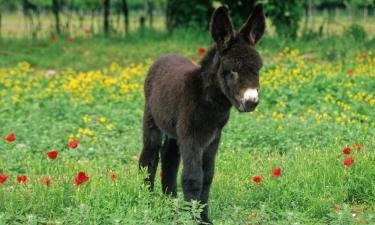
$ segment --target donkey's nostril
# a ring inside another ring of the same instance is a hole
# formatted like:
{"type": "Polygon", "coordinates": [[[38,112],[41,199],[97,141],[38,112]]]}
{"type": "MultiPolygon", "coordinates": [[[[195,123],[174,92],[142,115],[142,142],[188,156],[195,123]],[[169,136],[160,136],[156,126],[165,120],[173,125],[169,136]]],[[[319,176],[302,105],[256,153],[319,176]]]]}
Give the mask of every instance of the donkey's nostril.
{"type": "Polygon", "coordinates": [[[253,106],[257,106],[259,103],[259,99],[257,99],[259,98],[255,99],[251,101],[251,100],[246,102],[247,105],[253,106]]]}
{"type": "Polygon", "coordinates": [[[239,109],[242,111],[243,111],[247,112],[252,111],[256,108],[259,103],[259,99],[257,98],[258,99],[250,100],[249,100],[243,103],[243,110],[239,109]]]}

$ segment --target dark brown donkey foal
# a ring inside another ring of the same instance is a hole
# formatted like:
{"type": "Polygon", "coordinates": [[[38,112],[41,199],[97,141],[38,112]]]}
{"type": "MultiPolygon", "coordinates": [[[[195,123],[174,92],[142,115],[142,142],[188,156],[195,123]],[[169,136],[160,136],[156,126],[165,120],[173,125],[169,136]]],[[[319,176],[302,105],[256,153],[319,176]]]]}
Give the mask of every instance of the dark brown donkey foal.
{"type": "MultiPolygon", "coordinates": [[[[181,155],[183,164],[182,177],[182,185],[185,201],[196,200],[207,205],[210,187],[214,176],[214,166],[215,156],[220,142],[221,130],[228,121],[231,107],[234,106],[241,112],[253,111],[259,102],[258,94],[259,86],[258,73],[262,66],[262,59],[254,47],[265,31],[265,18],[262,5],[257,5],[249,19],[242,27],[239,32],[235,31],[229,18],[225,7],[218,8],[212,16],[210,30],[214,43],[198,65],[194,65],[189,59],[174,55],[162,57],[156,61],[150,69],[144,85],[145,93],[145,102],[143,126],[143,140],[144,144],[139,163],[140,168],[146,167],[149,175],[146,181],[152,191],[160,152],[163,172],[162,181],[163,192],[173,196],[177,195],[177,175],[181,155]],[[166,138],[162,147],[162,136],[166,138]]],[[[203,221],[209,223],[208,214],[208,207],[206,206],[201,216],[203,221]]]]}

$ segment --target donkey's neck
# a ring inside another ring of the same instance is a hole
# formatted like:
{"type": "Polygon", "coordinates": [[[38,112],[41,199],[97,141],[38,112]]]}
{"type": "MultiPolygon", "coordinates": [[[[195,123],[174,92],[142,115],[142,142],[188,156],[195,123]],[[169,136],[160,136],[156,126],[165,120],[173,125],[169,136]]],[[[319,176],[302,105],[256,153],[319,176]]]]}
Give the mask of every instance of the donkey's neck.
{"type": "Polygon", "coordinates": [[[200,66],[199,71],[200,76],[203,83],[202,88],[203,86],[204,99],[213,107],[218,110],[223,111],[229,111],[231,106],[230,102],[220,89],[219,84],[217,80],[217,74],[219,69],[220,63],[220,57],[215,44],[209,48],[207,52],[204,56],[199,63],[200,66]]]}

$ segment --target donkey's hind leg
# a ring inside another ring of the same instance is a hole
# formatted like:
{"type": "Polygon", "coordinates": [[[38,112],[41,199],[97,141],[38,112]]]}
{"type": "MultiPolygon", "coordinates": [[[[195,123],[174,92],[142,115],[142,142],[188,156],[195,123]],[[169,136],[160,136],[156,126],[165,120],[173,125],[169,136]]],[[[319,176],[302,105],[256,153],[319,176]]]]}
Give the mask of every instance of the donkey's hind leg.
{"type": "Polygon", "coordinates": [[[155,124],[153,119],[146,109],[144,113],[143,128],[143,149],[140,156],[139,163],[139,169],[147,168],[148,174],[144,182],[149,185],[150,190],[153,191],[154,187],[154,181],[159,159],[159,151],[161,146],[162,138],[162,134],[155,124]]]}
{"type": "Polygon", "coordinates": [[[172,197],[177,197],[177,179],[178,169],[180,161],[180,155],[178,147],[177,142],[175,139],[169,138],[167,137],[164,144],[161,152],[162,174],[162,190],[164,194],[174,196],[172,197]]]}

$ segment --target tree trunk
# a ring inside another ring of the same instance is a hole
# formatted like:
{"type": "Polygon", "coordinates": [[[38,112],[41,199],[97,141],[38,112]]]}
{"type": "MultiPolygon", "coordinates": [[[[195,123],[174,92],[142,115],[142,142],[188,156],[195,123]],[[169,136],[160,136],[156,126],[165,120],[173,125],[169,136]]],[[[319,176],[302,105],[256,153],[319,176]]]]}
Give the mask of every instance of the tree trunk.
{"type": "Polygon", "coordinates": [[[122,0],[122,10],[124,17],[124,24],[125,34],[128,35],[129,33],[129,14],[127,0],[122,0]]]}
{"type": "Polygon", "coordinates": [[[305,18],[303,29],[303,34],[307,34],[306,33],[308,29],[309,19],[309,6],[307,2],[304,6],[305,18]]]}
{"type": "Polygon", "coordinates": [[[337,17],[338,19],[340,15],[339,16],[340,12],[339,8],[336,7],[335,10],[334,22],[335,21],[337,17]]]}
{"type": "Polygon", "coordinates": [[[104,6],[104,22],[103,26],[106,37],[109,33],[109,23],[110,7],[110,0],[103,0],[104,6]]]}
{"type": "Polygon", "coordinates": [[[153,25],[153,17],[154,5],[153,1],[147,0],[147,15],[149,19],[149,26],[152,27],[153,25]]]}
{"type": "Polygon", "coordinates": [[[84,26],[84,12],[80,10],[77,11],[79,22],[79,28],[82,30],[84,26]]]}
{"type": "Polygon", "coordinates": [[[59,15],[60,7],[59,0],[52,0],[52,9],[55,19],[55,27],[57,34],[61,34],[60,24],[60,20],[59,15]]]}
{"type": "Polygon", "coordinates": [[[368,16],[368,9],[365,5],[363,14],[364,16],[364,23],[366,24],[368,16]]]}
{"type": "Polygon", "coordinates": [[[37,27],[38,25],[37,29],[39,33],[40,32],[42,31],[42,26],[41,15],[39,14],[41,14],[40,10],[37,10],[36,12],[38,24],[37,27]]]}
{"type": "Polygon", "coordinates": [[[28,17],[29,19],[30,28],[30,32],[33,36],[34,34],[34,26],[33,17],[31,13],[28,17]]]}
{"type": "Polygon", "coordinates": [[[168,29],[169,33],[171,33],[173,29],[173,10],[172,4],[169,0],[167,1],[166,12],[166,21],[167,31],[168,29]]]}
{"type": "Polygon", "coordinates": [[[121,13],[118,11],[116,11],[116,23],[115,27],[116,33],[119,31],[121,20],[121,13]]]}
{"type": "Polygon", "coordinates": [[[351,19],[352,23],[354,22],[353,8],[351,6],[348,11],[350,19],[351,19]]]}
{"type": "Polygon", "coordinates": [[[128,5],[126,0],[122,0],[125,2],[124,15],[125,29],[127,34],[129,34],[130,27],[129,26],[129,10],[128,5]]]}
{"type": "Polygon", "coordinates": [[[93,8],[91,11],[91,25],[90,26],[92,33],[96,33],[94,32],[95,30],[95,11],[93,8]]]}
{"type": "Polygon", "coordinates": [[[315,26],[314,19],[314,9],[312,4],[310,4],[309,6],[309,10],[310,24],[310,28],[311,26],[313,30],[314,28],[314,24],[315,26]]]}
{"type": "Polygon", "coordinates": [[[0,37],[1,39],[2,29],[2,15],[0,12],[0,37]]]}
{"type": "Polygon", "coordinates": [[[144,15],[141,15],[140,18],[139,22],[140,20],[140,34],[143,35],[144,33],[145,27],[145,23],[146,19],[144,15]]]}
{"type": "Polygon", "coordinates": [[[73,15],[73,11],[69,6],[67,9],[66,15],[67,13],[67,18],[65,26],[67,31],[68,31],[69,34],[70,32],[71,23],[73,15]]]}

